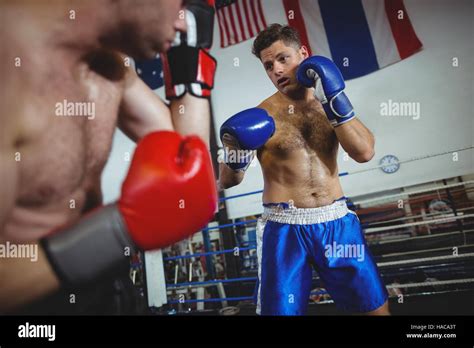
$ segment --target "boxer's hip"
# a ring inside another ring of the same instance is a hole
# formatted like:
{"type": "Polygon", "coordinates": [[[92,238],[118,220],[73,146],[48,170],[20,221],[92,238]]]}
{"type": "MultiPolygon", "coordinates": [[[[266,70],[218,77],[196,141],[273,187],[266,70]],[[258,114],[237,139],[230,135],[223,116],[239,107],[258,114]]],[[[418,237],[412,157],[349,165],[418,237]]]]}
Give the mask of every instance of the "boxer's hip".
{"type": "Polygon", "coordinates": [[[283,224],[298,225],[313,225],[336,220],[345,216],[349,213],[356,214],[348,209],[345,198],[341,198],[328,205],[315,208],[300,208],[294,207],[291,201],[289,202],[274,203],[264,204],[264,211],[261,218],[263,222],[271,221],[283,224]]]}

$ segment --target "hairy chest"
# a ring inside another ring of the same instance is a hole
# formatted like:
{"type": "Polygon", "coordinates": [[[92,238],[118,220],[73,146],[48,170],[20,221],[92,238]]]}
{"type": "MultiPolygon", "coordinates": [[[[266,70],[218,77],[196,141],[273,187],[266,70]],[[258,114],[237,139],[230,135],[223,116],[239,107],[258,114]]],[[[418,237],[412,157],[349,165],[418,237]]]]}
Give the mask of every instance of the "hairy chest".
{"type": "Polygon", "coordinates": [[[332,127],[329,123],[323,111],[316,107],[296,108],[292,109],[291,106],[288,108],[280,108],[280,111],[274,113],[274,118],[276,127],[276,131],[274,135],[266,145],[264,150],[270,152],[278,157],[283,158],[290,156],[292,152],[303,149],[309,153],[315,153],[320,156],[328,156],[334,152],[337,147],[337,139],[334,131],[332,127]]]}
{"type": "Polygon", "coordinates": [[[21,92],[23,101],[27,106],[22,111],[21,115],[27,136],[18,148],[17,152],[20,180],[19,203],[23,205],[43,205],[63,199],[69,201],[74,193],[90,189],[93,184],[97,183],[109,154],[116,125],[119,106],[123,88],[120,79],[109,79],[95,68],[91,69],[89,62],[82,64],[76,69],[71,69],[63,60],[45,57],[32,62],[31,69],[36,69],[26,81],[24,90],[21,92]]]}

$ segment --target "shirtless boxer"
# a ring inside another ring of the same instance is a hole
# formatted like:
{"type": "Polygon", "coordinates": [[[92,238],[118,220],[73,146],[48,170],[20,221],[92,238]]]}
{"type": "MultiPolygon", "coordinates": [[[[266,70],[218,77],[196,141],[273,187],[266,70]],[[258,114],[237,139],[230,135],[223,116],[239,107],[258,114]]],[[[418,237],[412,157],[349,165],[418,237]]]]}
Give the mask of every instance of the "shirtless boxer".
{"type": "Polygon", "coordinates": [[[221,139],[227,151],[247,151],[247,156],[234,156],[238,161],[228,161],[220,165],[220,187],[228,188],[240,183],[255,151],[262,168],[264,180],[264,213],[257,223],[259,276],[257,313],[265,315],[300,315],[306,312],[311,285],[313,266],[338,307],[347,311],[381,315],[388,314],[387,293],[368,249],[356,214],[348,210],[338,176],[337,155],[339,143],[350,157],[360,163],[369,161],[374,156],[374,138],[370,131],[356,118],[351,105],[344,93],[344,82],[336,65],[325,57],[308,57],[308,50],[302,45],[296,30],[275,23],[259,34],[253,44],[253,53],[259,59],[277,91],[256,108],[245,110],[226,121],[221,128],[221,139]],[[347,246],[358,246],[364,255],[327,253],[333,245],[347,246]]]}
{"type": "MultiPolygon", "coordinates": [[[[9,311],[65,287],[73,292],[80,286],[105,279],[116,271],[127,268],[129,254],[138,248],[151,249],[168,245],[192,234],[209,221],[214,213],[216,202],[215,182],[207,146],[209,131],[209,96],[212,82],[196,76],[174,76],[175,71],[204,71],[207,79],[213,79],[215,63],[206,52],[213,32],[202,33],[213,19],[213,9],[205,1],[150,0],[108,0],[94,1],[72,0],[12,0],[0,2],[2,91],[1,95],[0,178],[0,244],[10,243],[40,245],[37,262],[24,258],[0,258],[0,312],[9,311]],[[113,134],[117,126],[134,141],[139,141],[117,204],[101,207],[102,200],[100,178],[110,152],[113,134]],[[128,55],[136,59],[152,59],[160,52],[171,54],[176,49],[186,50],[187,56],[177,54],[166,68],[166,94],[172,100],[169,108],[140,80],[124,58],[128,55]],[[89,102],[95,106],[95,117],[57,117],[55,105],[64,102],[89,102]],[[199,34],[191,44],[185,34],[189,25],[194,25],[193,32],[199,34]],[[201,54],[213,65],[196,67],[201,54]],[[192,133],[200,136],[181,137],[192,133]],[[179,36],[180,42],[173,41],[179,36]]],[[[76,298],[78,305],[85,298],[76,298]]]]}

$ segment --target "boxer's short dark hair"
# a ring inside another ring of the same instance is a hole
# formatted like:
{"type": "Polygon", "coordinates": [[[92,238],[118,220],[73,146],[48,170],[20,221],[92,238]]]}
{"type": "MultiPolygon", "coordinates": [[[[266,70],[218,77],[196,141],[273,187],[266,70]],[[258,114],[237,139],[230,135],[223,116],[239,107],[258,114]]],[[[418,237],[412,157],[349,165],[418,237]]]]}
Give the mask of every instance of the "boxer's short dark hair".
{"type": "Polygon", "coordinates": [[[271,46],[275,41],[281,40],[287,45],[292,45],[296,47],[296,48],[300,48],[302,45],[299,33],[293,28],[289,26],[276,23],[269,26],[258,34],[256,38],[253,43],[252,52],[256,57],[260,59],[260,55],[261,51],[271,46]]]}

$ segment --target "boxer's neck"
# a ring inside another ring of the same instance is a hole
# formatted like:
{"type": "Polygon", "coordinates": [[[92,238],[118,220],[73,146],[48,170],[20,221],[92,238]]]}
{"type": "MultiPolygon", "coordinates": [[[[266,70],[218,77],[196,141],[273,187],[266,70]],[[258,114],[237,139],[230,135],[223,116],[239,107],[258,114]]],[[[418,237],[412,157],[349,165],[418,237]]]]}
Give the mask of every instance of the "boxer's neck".
{"type": "Polygon", "coordinates": [[[55,9],[58,14],[58,26],[64,34],[64,39],[75,47],[82,49],[86,52],[89,52],[91,48],[98,48],[102,46],[102,41],[107,40],[112,34],[120,31],[120,19],[118,15],[118,9],[115,1],[111,0],[90,1],[76,0],[71,1],[64,1],[55,9]],[[61,17],[64,16],[64,12],[69,20],[64,21],[61,17]]]}
{"type": "Polygon", "coordinates": [[[304,104],[313,100],[314,98],[312,89],[302,87],[295,90],[290,93],[286,94],[279,92],[281,98],[291,104],[304,104]]]}

